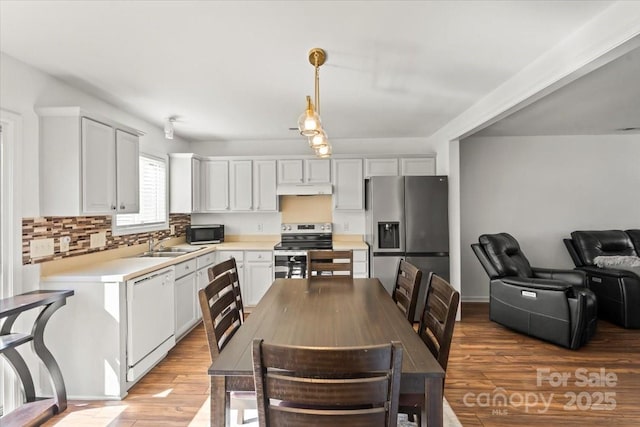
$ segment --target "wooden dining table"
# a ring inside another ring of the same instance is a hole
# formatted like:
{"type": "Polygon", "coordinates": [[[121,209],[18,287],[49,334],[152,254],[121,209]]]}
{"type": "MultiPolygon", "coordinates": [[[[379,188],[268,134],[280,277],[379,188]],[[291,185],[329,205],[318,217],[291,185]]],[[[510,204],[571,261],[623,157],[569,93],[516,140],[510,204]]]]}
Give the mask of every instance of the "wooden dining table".
{"type": "Polygon", "coordinates": [[[209,368],[208,372],[211,379],[211,427],[230,426],[230,391],[254,391],[252,363],[252,341],[257,337],[276,344],[324,347],[344,347],[373,345],[398,341],[402,343],[403,353],[400,394],[424,394],[421,420],[422,426],[443,426],[443,386],[445,373],[429,350],[393,301],[378,279],[336,279],[314,278],[310,279],[276,279],[247,319],[209,368]]]}

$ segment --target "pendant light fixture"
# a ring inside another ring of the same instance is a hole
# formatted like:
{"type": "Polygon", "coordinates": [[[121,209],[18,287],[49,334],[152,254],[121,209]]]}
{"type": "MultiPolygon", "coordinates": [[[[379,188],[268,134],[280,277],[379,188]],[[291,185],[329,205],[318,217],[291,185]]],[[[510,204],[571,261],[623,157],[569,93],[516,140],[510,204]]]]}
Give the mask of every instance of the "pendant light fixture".
{"type": "Polygon", "coordinates": [[[310,95],[306,97],[307,105],[305,110],[298,119],[298,128],[301,134],[307,137],[310,146],[318,157],[329,157],[331,154],[331,147],[326,134],[321,125],[320,110],[319,81],[319,67],[324,64],[327,56],[325,51],[320,48],[315,48],[310,50],[308,55],[309,61],[314,67],[315,71],[315,98],[312,104],[310,95]]]}

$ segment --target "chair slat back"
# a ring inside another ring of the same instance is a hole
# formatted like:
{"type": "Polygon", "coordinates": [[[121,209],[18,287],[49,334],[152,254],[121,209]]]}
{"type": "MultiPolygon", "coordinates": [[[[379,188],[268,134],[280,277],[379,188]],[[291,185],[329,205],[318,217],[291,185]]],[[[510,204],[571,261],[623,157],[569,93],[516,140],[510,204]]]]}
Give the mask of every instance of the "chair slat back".
{"type": "Polygon", "coordinates": [[[384,345],[346,348],[320,348],[285,346],[266,343],[257,338],[253,344],[254,375],[258,400],[258,418],[261,426],[335,426],[342,425],[370,427],[375,426],[395,426],[397,422],[399,384],[402,362],[402,345],[396,342],[384,345]]]}
{"type": "Polygon", "coordinates": [[[413,324],[415,318],[415,314],[422,277],[422,271],[412,264],[400,259],[395,287],[392,297],[401,311],[404,313],[409,322],[413,324]]]}
{"type": "Polygon", "coordinates": [[[214,279],[204,288],[198,292],[198,296],[212,361],[216,359],[219,353],[226,345],[231,338],[241,326],[239,311],[235,303],[236,299],[230,273],[224,273],[214,279]]]}
{"type": "Polygon", "coordinates": [[[208,274],[209,282],[220,275],[228,272],[235,289],[236,301],[241,320],[241,322],[244,322],[244,310],[237,266],[235,258],[232,257],[224,261],[213,266],[208,269],[208,274]]]}
{"type": "Polygon", "coordinates": [[[429,284],[424,312],[422,314],[418,332],[420,336],[444,370],[446,371],[451,343],[455,324],[455,319],[458,308],[460,295],[446,280],[431,272],[429,279],[429,284]]]}
{"type": "Polygon", "coordinates": [[[320,277],[325,278],[353,278],[353,251],[342,251],[320,250],[318,251],[309,251],[307,255],[308,273],[308,278],[320,277]]]}

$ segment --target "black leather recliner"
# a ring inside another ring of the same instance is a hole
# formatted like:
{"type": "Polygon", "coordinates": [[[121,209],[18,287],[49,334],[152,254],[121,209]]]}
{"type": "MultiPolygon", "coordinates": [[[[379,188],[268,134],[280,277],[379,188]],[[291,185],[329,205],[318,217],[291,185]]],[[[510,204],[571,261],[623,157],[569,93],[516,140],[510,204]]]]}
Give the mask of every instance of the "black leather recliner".
{"type": "Polygon", "coordinates": [[[479,243],[470,245],[490,278],[490,319],[514,330],[572,349],[576,349],[587,343],[596,331],[597,321],[597,308],[596,297],[586,286],[586,275],[581,271],[532,268],[520,248],[518,243],[508,232],[497,234],[486,234],[479,237],[479,243]]]}
{"type": "Polygon", "coordinates": [[[594,259],[598,256],[638,256],[640,252],[640,230],[599,230],[595,231],[575,231],[571,233],[571,239],[563,239],[577,270],[587,273],[589,288],[594,292],[598,300],[598,316],[626,328],[640,328],[640,276],[632,271],[621,268],[608,267],[604,268],[596,266],[594,259]]]}

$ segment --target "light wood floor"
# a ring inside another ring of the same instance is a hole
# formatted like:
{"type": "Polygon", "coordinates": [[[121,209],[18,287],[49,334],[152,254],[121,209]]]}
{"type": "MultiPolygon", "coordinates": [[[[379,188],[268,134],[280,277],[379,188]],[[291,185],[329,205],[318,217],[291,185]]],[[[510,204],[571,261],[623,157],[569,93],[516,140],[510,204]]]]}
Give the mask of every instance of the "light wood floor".
{"type": "MultiPolygon", "coordinates": [[[[589,344],[577,351],[567,350],[511,331],[488,320],[488,306],[484,304],[462,304],[462,321],[457,323],[452,346],[445,389],[446,398],[464,426],[523,426],[542,425],[550,427],[559,425],[596,426],[607,424],[618,426],[640,426],[640,330],[626,330],[600,320],[596,335],[589,344]],[[617,376],[616,385],[583,385],[582,375],[600,376],[602,368],[606,374],[617,376]],[[537,368],[547,368],[552,378],[570,375],[565,386],[553,387],[548,380],[537,386],[537,368]],[[606,392],[608,401],[615,402],[615,410],[596,409],[607,405],[595,405],[606,392]],[[508,400],[508,406],[499,406],[501,392],[508,400]],[[547,411],[541,398],[552,403],[547,411]],[[578,400],[572,402],[572,392],[578,400]]],[[[210,361],[203,328],[199,325],[171,351],[168,357],[131,389],[126,400],[111,402],[89,402],[71,401],[68,410],[49,421],[45,426],[136,426],[178,426],[203,427],[208,425],[209,378],[206,373],[210,361]]]]}

